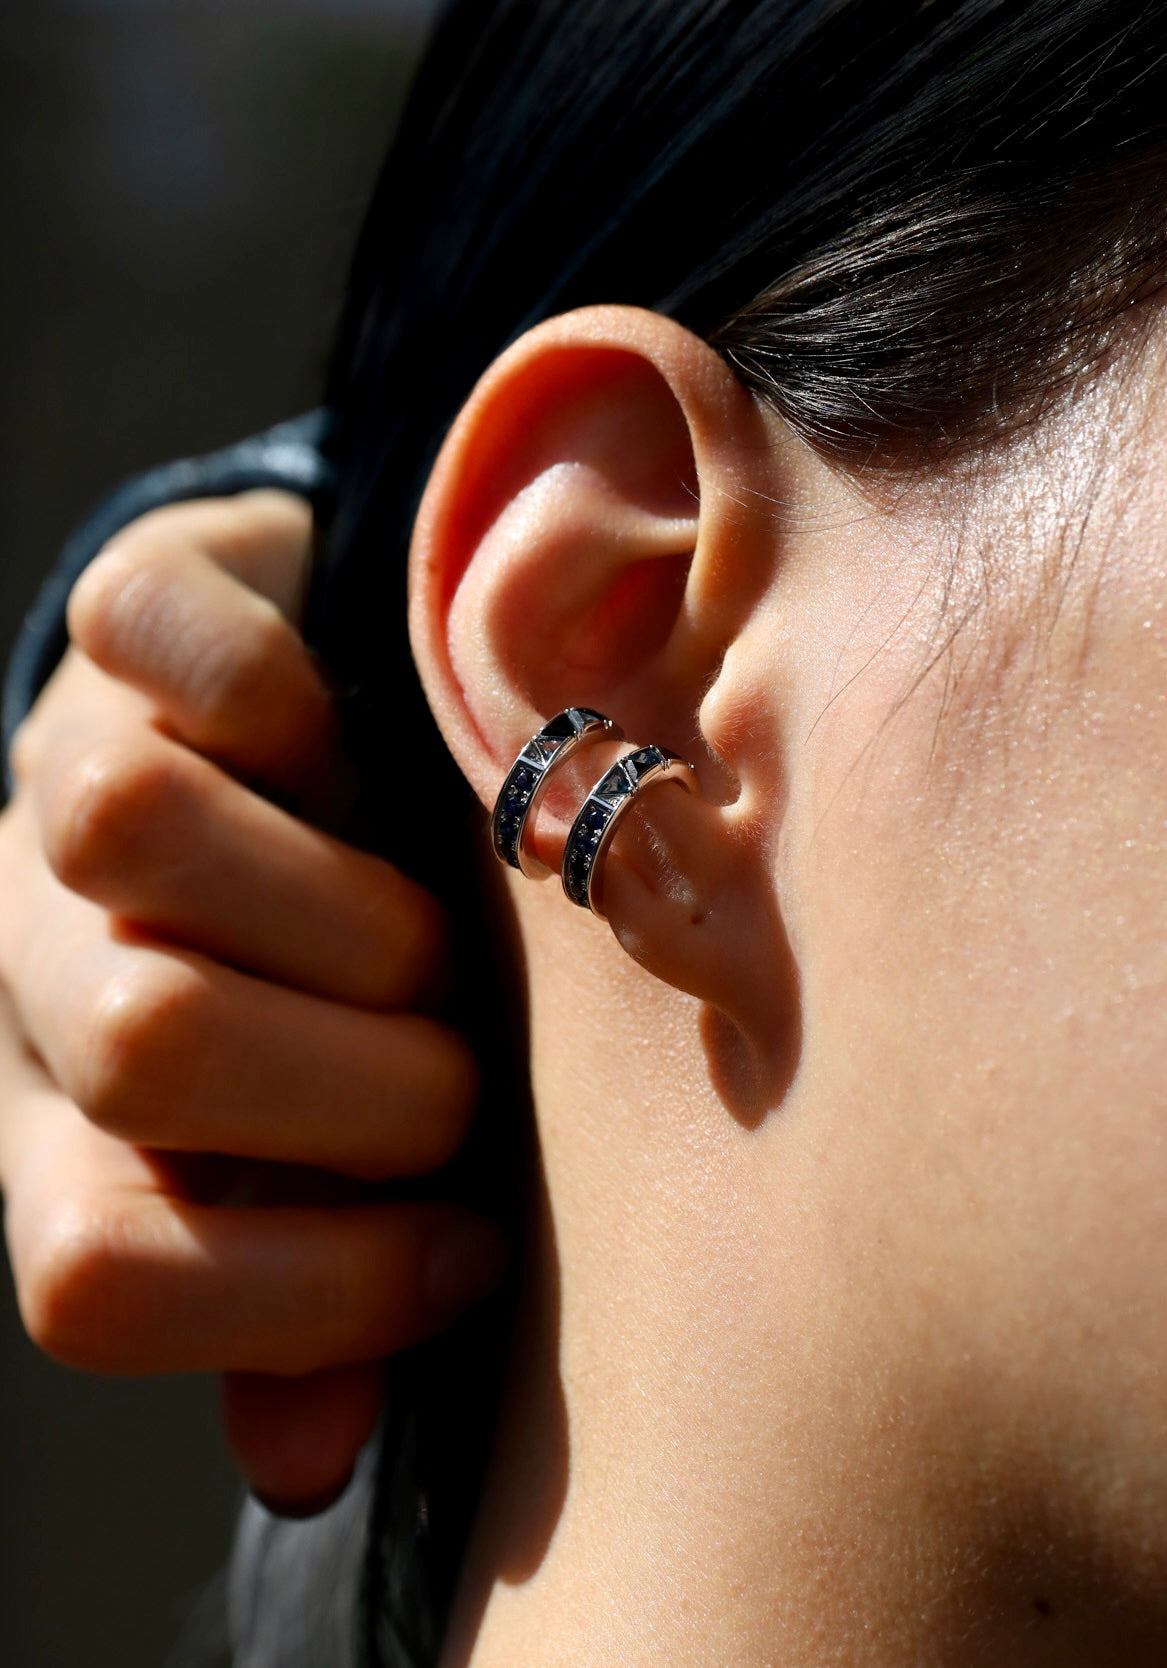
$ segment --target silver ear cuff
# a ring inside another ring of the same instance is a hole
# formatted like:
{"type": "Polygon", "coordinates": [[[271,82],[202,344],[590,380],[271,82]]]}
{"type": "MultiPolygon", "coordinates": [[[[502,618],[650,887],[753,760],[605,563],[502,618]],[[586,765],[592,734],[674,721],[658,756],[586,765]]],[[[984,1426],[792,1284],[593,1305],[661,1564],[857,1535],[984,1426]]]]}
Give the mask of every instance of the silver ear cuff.
{"type": "Polygon", "coordinates": [[[641,791],[659,781],[677,781],[689,791],[697,791],[696,774],[691,764],[665,748],[653,745],[631,751],[618,759],[590,791],[571,828],[564,848],[561,871],[563,888],[570,901],[605,919],[598,902],[605,858],[618,823],[641,791]]]}
{"type": "Polygon", "coordinates": [[[584,707],[571,707],[555,715],[526,744],[507,773],[495,803],[491,823],[492,845],[499,860],[517,869],[530,879],[545,879],[552,871],[532,854],[526,837],[553,771],[584,747],[600,740],[622,740],[624,732],[609,717],[584,707]]]}

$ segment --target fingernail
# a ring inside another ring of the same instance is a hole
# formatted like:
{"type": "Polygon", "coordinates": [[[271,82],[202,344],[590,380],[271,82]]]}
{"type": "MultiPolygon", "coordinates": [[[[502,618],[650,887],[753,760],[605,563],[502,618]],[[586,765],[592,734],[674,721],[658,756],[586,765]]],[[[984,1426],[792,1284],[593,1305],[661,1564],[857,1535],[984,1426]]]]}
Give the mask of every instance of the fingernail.
{"type": "Polygon", "coordinates": [[[496,1288],[507,1266],[508,1250],[505,1236],[495,1224],[480,1219],[458,1223],[435,1235],[430,1248],[425,1280],[426,1297],[431,1307],[441,1312],[454,1312],[486,1296],[496,1288]]]}

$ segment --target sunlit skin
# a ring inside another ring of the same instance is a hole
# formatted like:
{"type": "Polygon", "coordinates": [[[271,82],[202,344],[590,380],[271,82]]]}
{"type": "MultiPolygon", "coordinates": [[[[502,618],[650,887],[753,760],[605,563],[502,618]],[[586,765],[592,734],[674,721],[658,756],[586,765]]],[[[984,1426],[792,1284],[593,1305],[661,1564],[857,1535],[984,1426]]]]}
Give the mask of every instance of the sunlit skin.
{"type": "MultiPolygon", "coordinates": [[[[492,369],[449,439],[421,513],[413,551],[413,646],[446,738],[486,806],[517,747],[549,711],[583,701],[694,759],[707,793],[702,805],[663,787],[625,822],[604,877],[610,929],[571,906],[555,885],[508,884],[529,968],[533,1080],[548,1202],[511,1408],[445,1668],[596,1663],[710,1665],[1159,1663],[1167,1646],[1167,1147],[1167,775],[1167,543],[1164,532],[1167,403],[1157,345],[1073,395],[1059,415],[991,464],[905,484],[827,464],[745,397],[706,346],[652,315],[607,308],[541,326],[492,369]],[[640,565],[663,556],[657,587],[640,565]]],[[[568,793],[539,826],[545,857],[562,841],[568,793]]]]}
{"type": "Polygon", "coordinates": [[[14,795],[0,823],[0,969],[9,996],[0,1005],[0,1165],[6,1234],[20,1308],[33,1339],[69,1365],[115,1374],[219,1370],[227,1438],[254,1490],[282,1510],[316,1510],[342,1487],[382,1405],[383,1356],[432,1330],[494,1285],[506,1258],[496,1232],[451,1206],[386,1205],[364,1183],[433,1169],[458,1146],[473,1110],[477,1069],[466,1044],[436,1017],[434,995],[446,975],[446,925],[437,902],[392,868],[321,833],[272,799],[318,818],[345,795],[332,698],[294,627],[311,545],[308,506],[280,493],[159,510],[122,533],[84,574],[69,602],[73,646],[13,746],[14,795]]]}
{"type": "MultiPolygon", "coordinates": [[[[604,308],[541,325],[492,367],[445,444],[418,518],[410,573],[413,650],[446,741],[487,809],[517,748],[552,711],[583,701],[694,761],[704,797],[658,788],[625,820],[604,873],[605,926],[545,884],[490,872],[524,950],[542,1179],[503,1426],[443,1668],[579,1668],[579,1664],[786,1665],[1160,1664],[1167,1643],[1163,1152],[1167,861],[1164,473],[1167,409],[1157,338],[1000,453],[905,478],[828,463],[757,405],[706,346],[666,319],[604,308]]],[[[164,550],[117,552],[73,602],[76,650],[25,732],[17,800],[2,826],[3,972],[9,991],[0,1151],[17,1288],[34,1336],[58,1354],[104,1370],[228,1369],[228,1433],[260,1492],[306,1509],[340,1484],[377,1409],[380,1356],[489,1284],[499,1259],[451,1238],[442,1303],[425,1284],[412,1227],[316,1200],[294,1220],[238,1196],[201,1201],[200,1238],[183,1196],[123,1130],[94,1127],[65,1082],[86,1007],[38,1001],[44,946],[55,943],[69,992],[118,919],[149,909],[174,962],[204,957],[204,989],[226,988],[242,967],[262,985],[273,1027],[335,1076],[335,1099],[288,1107],[281,1065],[215,1137],[257,1161],[306,1157],[349,1180],[427,1165],[465,1126],[473,1078],[440,1079],[460,1044],[433,1031],[429,1118],[337,1118],[366,1102],[389,1027],[427,1012],[444,953],[441,917],[390,870],[311,833],[234,779],[287,790],[314,732],[304,807],[334,791],[332,740],[312,665],[291,628],[307,545],[303,509],[250,502],[168,570],[164,550]],[[138,757],[164,741],[184,755],[140,776],[104,857],[65,838],[78,758],[138,757]],[[129,558],[156,623],[119,636],[111,572],[129,558]],[[142,852],[173,850],[175,808],[202,831],[177,887],[142,852]],[[230,643],[209,693],[186,643],[230,643]],[[80,1200],[89,1202],[89,1238],[48,1233],[80,1200]],[[344,1317],[312,1298],[344,1263],[344,1317]],[[358,1028],[363,1046],[336,1051],[334,1024],[358,1028]]],[[[175,1087],[164,1002],[148,1005],[102,1109],[135,1107],[150,1147],[189,1142],[191,1107],[175,1087]]],[[[597,750],[551,792],[534,843],[553,866],[577,797],[604,768],[597,750]]],[[[224,1082],[239,1065],[239,1040],[226,1025],[205,1034],[224,1082]]]]}

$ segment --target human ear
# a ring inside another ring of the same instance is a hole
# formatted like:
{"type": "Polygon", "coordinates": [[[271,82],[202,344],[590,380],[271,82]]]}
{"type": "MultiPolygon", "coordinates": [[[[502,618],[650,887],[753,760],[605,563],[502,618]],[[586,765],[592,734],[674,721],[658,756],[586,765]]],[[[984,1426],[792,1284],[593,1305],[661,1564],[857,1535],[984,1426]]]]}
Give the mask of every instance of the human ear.
{"type": "MultiPolygon", "coordinates": [[[[779,554],[773,519],[773,432],[753,401],[714,350],[675,322],[638,309],[606,306],[565,315],[530,330],[491,366],[456,421],[432,473],[417,520],[411,556],[410,623],[414,653],[432,709],[458,763],[487,809],[520,746],[557,710],[583,704],[613,716],[630,741],[668,746],[696,766],[702,797],[654,788],[616,836],[604,875],[605,911],[622,946],[658,977],[711,1003],[743,1030],[773,1040],[774,1018],[757,1012],[756,982],[739,975],[759,933],[780,931],[756,894],[766,888],[766,854],[759,848],[753,802],[775,788],[705,733],[703,722],[730,648],[768,585],[779,554]]],[[[607,761],[598,750],[557,775],[534,832],[536,856],[556,869],[572,813],[607,761]]]]}

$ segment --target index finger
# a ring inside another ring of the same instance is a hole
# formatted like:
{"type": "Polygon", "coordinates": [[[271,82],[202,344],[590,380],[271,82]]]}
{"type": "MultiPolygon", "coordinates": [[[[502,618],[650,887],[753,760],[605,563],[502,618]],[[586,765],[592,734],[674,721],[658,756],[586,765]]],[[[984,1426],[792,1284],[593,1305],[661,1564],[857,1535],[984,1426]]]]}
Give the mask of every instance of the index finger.
{"type": "Polygon", "coordinates": [[[337,726],[334,700],[321,671],[291,622],[307,575],[311,530],[309,509],[288,494],[242,494],[239,500],[183,506],[148,516],[118,536],[81,576],[69,601],[69,627],[75,645],[104,672],[148,697],[171,734],[236,774],[298,797],[319,798],[336,770],[337,726]]]}
{"type": "Polygon", "coordinates": [[[313,525],[312,509],[306,499],[283,489],[259,488],[224,497],[177,502],[152,510],[128,524],[107,543],[105,550],[139,545],[146,552],[180,544],[203,553],[250,589],[271,601],[294,627],[301,622],[310,574],[313,525]]]}

